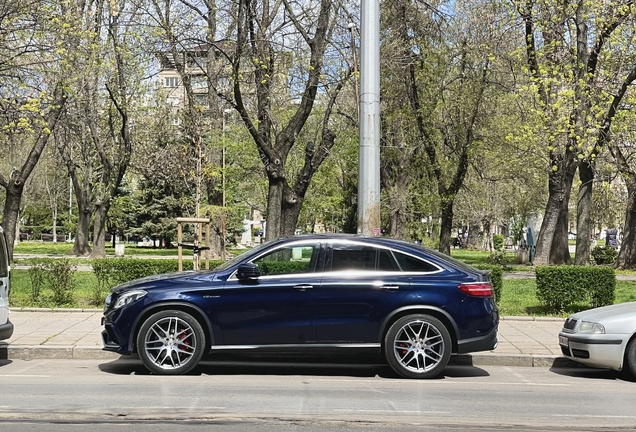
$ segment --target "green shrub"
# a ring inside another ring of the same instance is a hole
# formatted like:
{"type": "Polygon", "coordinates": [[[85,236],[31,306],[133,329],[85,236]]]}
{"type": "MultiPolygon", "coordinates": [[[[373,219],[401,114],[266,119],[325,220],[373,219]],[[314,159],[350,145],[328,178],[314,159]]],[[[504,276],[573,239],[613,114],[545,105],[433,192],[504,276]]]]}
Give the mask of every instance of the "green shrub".
{"type": "Polygon", "coordinates": [[[73,297],[74,283],[73,278],[76,268],[68,259],[61,259],[42,258],[38,259],[30,259],[26,262],[31,266],[28,272],[31,284],[31,300],[34,302],[39,302],[42,289],[46,286],[52,289],[53,294],[52,301],[55,306],[62,306],[67,305],[73,302],[73,297]]]}
{"type": "Polygon", "coordinates": [[[580,303],[589,303],[593,307],[613,304],[616,284],[614,269],[609,267],[583,266],[537,266],[536,271],[537,298],[546,307],[554,311],[563,311],[566,307],[580,303]]]}
{"type": "Polygon", "coordinates": [[[591,253],[594,263],[599,265],[614,264],[618,257],[618,251],[610,246],[597,246],[592,249],[591,253]]]}
{"type": "MultiPolygon", "coordinates": [[[[95,295],[93,301],[101,299],[97,304],[101,304],[107,292],[116,285],[136,279],[148,276],[166,273],[178,272],[178,260],[172,259],[146,259],[124,258],[103,258],[91,260],[92,267],[98,282],[95,295]]],[[[183,260],[183,270],[192,270],[193,266],[192,260],[183,260]]],[[[210,268],[214,268],[225,262],[221,260],[210,260],[210,268]]]]}
{"type": "Polygon", "coordinates": [[[31,285],[30,297],[31,301],[37,303],[40,299],[41,292],[43,287],[45,283],[45,266],[44,262],[40,259],[31,259],[27,261],[31,266],[28,271],[28,273],[31,285]]]}
{"type": "Polygon", "coordinates": [[[76,270],[76,267],[72,265],[68,259],[56,259],[49,263],[47,270],[47,277],[51,288],[53,292],[53,303],[58,306],[69,304],[73,302],[74,281],[73,276],[76,270]]]}
{"type": "Polygon", "coordinates": [[[498,234],[494,234],[493,237],[493,248],[497,251],[502,251],[504,247],[504,241],[505,239],[503,235],[498,234]]]}
{"type": "Polygon", "coordinates": [[[503,284],[503,267],[499,265],[476,265],[474,267],[480,270],[490,270],[490,278],[494,293],[495,300],[498,304],[500,302],[503,284]]]}
{"type": "Polygon", "coordinates": [[[496,250],[492,252],[491,252],[487,260],[490,264],[495,265],[502,266],[505,264],[506,256],[506,252],[503,250],[496,250]]]}

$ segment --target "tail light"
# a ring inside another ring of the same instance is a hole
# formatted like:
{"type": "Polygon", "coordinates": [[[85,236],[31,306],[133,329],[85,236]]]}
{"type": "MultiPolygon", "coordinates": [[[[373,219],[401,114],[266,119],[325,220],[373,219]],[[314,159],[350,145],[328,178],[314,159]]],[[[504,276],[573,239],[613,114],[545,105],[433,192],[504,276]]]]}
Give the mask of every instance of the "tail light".
{"type": "Polygon", "coordinates": [[[475,297],[490,297],[493,295],[493,291],[492,286],[490,282],[475,282],[473,283],[463,283],[458,286],[459,289],[466,294],[475,297]]]}

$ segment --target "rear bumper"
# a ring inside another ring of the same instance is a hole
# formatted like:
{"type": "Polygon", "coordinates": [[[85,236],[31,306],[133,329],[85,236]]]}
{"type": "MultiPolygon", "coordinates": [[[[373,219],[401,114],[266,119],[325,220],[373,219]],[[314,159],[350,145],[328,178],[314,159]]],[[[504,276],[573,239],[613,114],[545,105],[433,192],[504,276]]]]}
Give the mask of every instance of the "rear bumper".
{"type": "Polygon", "coordinates": [[[9,339],[13,334],[14,330],[14,326],[8,319],[5,324],[1,325],[0,326],[0,340],[4,340],[9,339]]]}
{"type": "Polygon", "coordinates": [[[498,343],[497,338],[497,328],[495,327],[487,334],[483,336],[458,341],[458,350],[457,354],[465,354],[473,352],[486,351],[494,350],[497,346],[498,343]]]}

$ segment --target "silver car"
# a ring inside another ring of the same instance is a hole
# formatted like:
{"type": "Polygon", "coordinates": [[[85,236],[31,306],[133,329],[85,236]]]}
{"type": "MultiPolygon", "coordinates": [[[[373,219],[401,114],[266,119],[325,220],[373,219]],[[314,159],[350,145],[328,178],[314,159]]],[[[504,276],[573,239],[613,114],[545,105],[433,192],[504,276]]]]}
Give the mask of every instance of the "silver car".
{"type": "Polygon", "coordinates": [[[564,356],[577,362],[593,367],[610,369],[619,371],[624,370],[630,372],[632,376],[636,378],[636,302],[629,302],[582,311],[568,317],[562,330],[559,334],[559,343],[564,356]]]}
{"type": "Polygon", "coordinates": [[[13,333],[13,325],[9,319],[9,304],[10,282],[10,268],[8,258],[7,244],[5,234],[2,228],[0,226],[0,341],[11,337],[13,333]]]}

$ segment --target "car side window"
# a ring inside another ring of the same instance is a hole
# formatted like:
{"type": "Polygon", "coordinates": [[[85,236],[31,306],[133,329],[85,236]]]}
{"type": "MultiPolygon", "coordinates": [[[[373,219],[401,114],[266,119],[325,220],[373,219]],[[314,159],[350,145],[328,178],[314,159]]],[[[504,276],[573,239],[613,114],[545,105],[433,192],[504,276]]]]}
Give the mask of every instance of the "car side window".
{"type": "Polygon", "coordinates": [[[314,272],[320,251],[320,243],[313,243],[311,244],[299,244],[289,245],[275,250],[253,261],[259,268],[261,276],[306,273],[314,272]]]}
{"type": "Polygon", "coordinates": [[[354,270],[368,270],[373,271],[377,270],[384,271],[399,271],[399,268],[390,251],[369,246],[350,244],[336,244],[332,246],[331,263],[331,271],[354,270]]]}
{"type": "Polygon", "coordinates": [[[440,269],[434,265],[427,262],[411,256],[401,253],[394,251],[394,254],[399,264],[403,271],[412,272],[432,272],[437,271],[440,269]]]}

